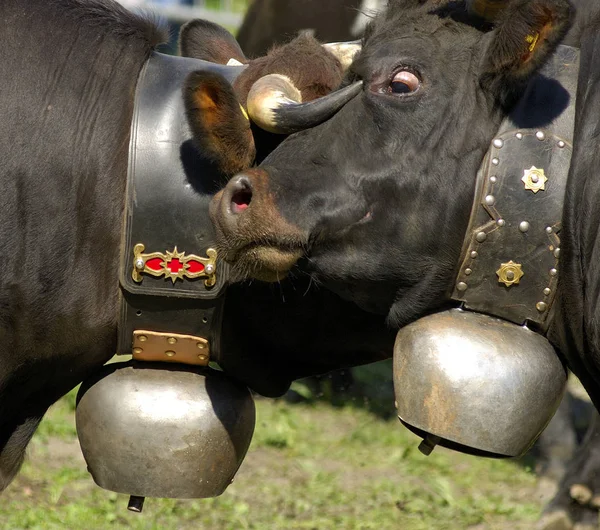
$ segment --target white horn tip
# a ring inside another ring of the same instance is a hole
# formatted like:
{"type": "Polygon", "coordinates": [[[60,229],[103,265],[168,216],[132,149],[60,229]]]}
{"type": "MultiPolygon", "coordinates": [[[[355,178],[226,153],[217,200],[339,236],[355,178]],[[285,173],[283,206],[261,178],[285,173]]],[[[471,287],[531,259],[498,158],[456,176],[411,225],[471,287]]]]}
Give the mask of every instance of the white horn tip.
{"type": "Polygon", "coordinates": [[[335,56],[340,62],[344,70],[347,70],[352,63],[356,55],[360,52],[362,47],[359,41],[353,41],[351,42],[340,42],[323,44],[323,47],[335,56]]]}
{"type": "Polygon", "coordinates": [[[275,111],[283,106],[294,105],[298,104],[302,102],[302,96],[300,91],[296,88],[291,80],[286,76],[279,74],[269,74],[257,80],[253,85],[248,94],[247,101],[248,112],[251,118],[259,127],[270,132],[277,133],[278,129],[275,111]]]}

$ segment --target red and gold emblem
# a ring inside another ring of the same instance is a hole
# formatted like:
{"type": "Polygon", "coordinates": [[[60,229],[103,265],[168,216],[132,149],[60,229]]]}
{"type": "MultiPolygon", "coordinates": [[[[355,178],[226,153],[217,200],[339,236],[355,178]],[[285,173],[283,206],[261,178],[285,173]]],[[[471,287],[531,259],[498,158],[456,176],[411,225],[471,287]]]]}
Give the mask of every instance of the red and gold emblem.
{"type": "Polygon", "coordinates": [[[207,249],[207,257],[201,257],[193,254],[187,255],[183,252],[179,252],[176,246],[172,252],[168,250],[164,253],[156,252],[144,254],[145,246],[139,242],[134,248],[134,257],[132,277],[135,282],[141,283],[143,279],[142,273],[157,277],[163,276],[175,284],[176,280],[204,278],[206,287],[213,287],[216,282],[216,265],[217,251],[211,248],[207,249]]]}

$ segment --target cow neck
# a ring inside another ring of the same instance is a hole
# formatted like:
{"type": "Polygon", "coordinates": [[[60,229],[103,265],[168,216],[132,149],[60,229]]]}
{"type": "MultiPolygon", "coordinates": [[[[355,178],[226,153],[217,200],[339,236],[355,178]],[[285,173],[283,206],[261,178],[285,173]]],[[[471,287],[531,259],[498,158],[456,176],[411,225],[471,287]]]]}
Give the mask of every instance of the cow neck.
{"type": "Polygon", "coordinates": [[[562,210],[572,152],[579,59],[579,49],[560,45],[552,58],[530,85],[515,109],[503,122],[490,147],[477,174],[474,202],[451,297],[465,309],[503,318],[516,324],[527,325],[542,333],[546,332],[552,317],[558,279],[562,210]]]}
{"type": "Polygon", "coordinates": [[[215,236],[208,212],[215,176],[193,145],[191,132],[187,124],[182,89],[188,74],[201,70],[218,72],[232,82],[241,69],[222,66],[198,60],[153,53],[142,70],[137,84],[130,140],[129,160],[121,252],[120,275],[121,295],[118,354],[132,354],[135,360],[182,362],[189,364],[205,365],[218,358],[221,317],[227,274],[225,263],[216,262],[215,236]]]}

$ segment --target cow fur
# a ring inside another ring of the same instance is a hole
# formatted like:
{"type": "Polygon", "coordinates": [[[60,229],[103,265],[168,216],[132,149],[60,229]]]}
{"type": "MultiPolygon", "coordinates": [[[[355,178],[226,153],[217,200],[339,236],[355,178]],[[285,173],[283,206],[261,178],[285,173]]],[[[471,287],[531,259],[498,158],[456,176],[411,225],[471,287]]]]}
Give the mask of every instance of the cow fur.
{"type": "Polygon", "coordinates": [[[20,467],[28,441],[49,406],[115,353],[118,288],[118,262],[129,133],[137,75],[152,49],[165,37],[153,22],[137,17],[111,1],[53,0],[4,0],[0,5],[2,40],[0,122],[4,134],[0,135],[0,183],[0,239],[3,249],[0,265],[0,490],[4,489],[20,467]]]}

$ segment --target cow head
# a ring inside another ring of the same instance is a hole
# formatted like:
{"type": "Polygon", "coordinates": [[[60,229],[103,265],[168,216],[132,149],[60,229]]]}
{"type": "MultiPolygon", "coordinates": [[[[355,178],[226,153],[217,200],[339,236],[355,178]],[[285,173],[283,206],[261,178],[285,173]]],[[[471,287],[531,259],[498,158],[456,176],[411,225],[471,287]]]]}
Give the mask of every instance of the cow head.
{"type": "Polygon", "coordinates": [[[225,29],[213,23],[202,20],[193,20],[182,27],[180,38],[181,55],[221,64],[247,65],[232,85],[220,75],[204,70],[190,76],[185,86],[185,98],[189,121],[197,145],[204,156],[213,161],[216,170],[228,177],[251,166],[255,161],[260,161],[285,138],[280,134],[272,134],[252,124],[248,117],[248,95],[257,80],[274,75],[281,79],[287,79],[297,92],[294,97],[299,101],[309,102],[331,92],[340,84],[343,73],[343,65],[330,49],[324,48],[308,34],[301,35],[288,44],[273,48],[267,56],[252,60],[246,58],[235,38],[225,29]]]}
{"type": "Polygon", "coordinates": [[[236,175],[214,199],[210,211],[219,236],[222,255],[233,264],[239,278],[248,277],[271,281],[281,279],[296,265],[342,296],[369,311],[387,315],[392,326],[399,327],[445,303],[465,233],[474,192],[475,176],[496,130],[529,81],[570,27],[571,5],[565,0],[506,0],[503,10],[487,21],[471,13],[466,2],[434,0],[392,0],[387,13],[377,18],[367,31],[362,52],[353,63],[344,84],[362,82],[362,91],[326,122],[288,137],[256,168],[236,175]]]}
{"type": "MultiPolygon", "coordinates": [[[[256,281],[253,285],[233,285],[229,287],[224,312],[219,363],[229,376],[239,379],[256,391],[267,396],[279,396],[287,390],[292,380],[344,367],[380,360],[390,355],[395,334],[386,329],[382,318],[377,315],[367,315],[353,304],[344,301],[329,291],[308,289],[313,282],[308,276],[288,285],[278,285],[274,291],[271,285],[256,281]],[[347,333],[348,324],[357,332],[347,333]]],[[[233,84],[203,66],[188,78],[184,90],[189,123],[202,158],[212,160],[217,171],[228,177],[260,160],[286,138],[285,134],[268,132],[248,121],[247,114],[253,115],[248,96],[252,89],[258,101],[275,73],[295,100],[305,102],[290,109],[293,115],[299,108],[320,121],[331,115],[329,108],[325,108],[325,118],[318,105],[311,107],[311,103],[338,87],[348,63],[348,46],[324,47],[308,35],[303,35],[287,45],[273,49],[266,57],[248,61],[235,40],[226,30],[208,22],[197,20],[183,26],[180,41],[182,55],[220,64],[243,63],[246,67],[233,84]]],[[[275,103],[293,103],[284,98],[275,98],[275,103]]]]}

